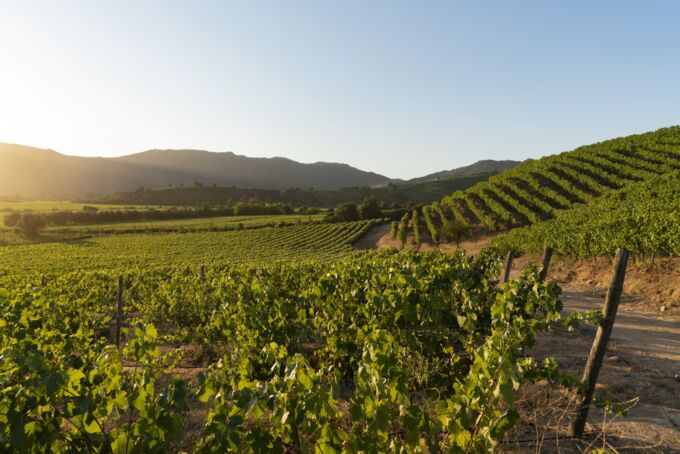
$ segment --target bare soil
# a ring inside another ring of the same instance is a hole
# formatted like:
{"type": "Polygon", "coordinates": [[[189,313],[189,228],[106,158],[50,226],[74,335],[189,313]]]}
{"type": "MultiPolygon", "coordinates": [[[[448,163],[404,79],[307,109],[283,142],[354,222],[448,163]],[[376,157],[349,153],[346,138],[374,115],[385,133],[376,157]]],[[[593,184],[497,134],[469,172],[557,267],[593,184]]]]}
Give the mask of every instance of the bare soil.
{"type": "MultiPolygon", "coordinates": [[[[355,242],[353,246],[358,249],[377,249],[378,242],[383,238],[388,238],[391,240],[390,232],[391,228],[391,224],[385,224],[372,227],[368,232],[355,242]]],[[[387,248],[383,246],[379,249],[387,248]]]]}
{"type": "MultiPolygon", "coordinates": [[[[656,313],[663,315],[680,316],[680,257],[669,257],[653,259],[637,259],[633,257],[628,265],[624,285],[624,294],[627,301],[627,309],[656,313]]],[[[571,257],[555,257],[550,267],[549,277],[565,288],[594,295],[604,296],[611,279],[613,258],[601,257],[582,259],[571,257]]],[[[530,263],[540,263],[541,256],[537,255],[528,255],[516,259],[514,265],[515,270],[522,270],[530,263]]]]}
{"type": "MultiPolygon", "coordinates": [[[[525,385],[521,389],[518,404],[521,420],[502,445],[502,452],[589,452],[593,449],[608,449],[613,452],[680,452],[680,343],[680,318],[639,312],[628,308],[629,300],[621,303],[603,366],[599,374],[596,396],[600,401],[607,400],[628,409],[626,416],[617,417],[597,406],[591,408],[584,440],[571,440],[566,437],[568,426],[576,405],[575,394],[551,383],[543,382],[525,385]]],[[[580,378],[597,328],[584,324],[572,332],[561,330],[541,335],[530,353],[540,359],[553,356],[561,368],[580,378]]],[[[602,308],[603,297],[567,290],[561,298],[566,313],[602,308]]]]}

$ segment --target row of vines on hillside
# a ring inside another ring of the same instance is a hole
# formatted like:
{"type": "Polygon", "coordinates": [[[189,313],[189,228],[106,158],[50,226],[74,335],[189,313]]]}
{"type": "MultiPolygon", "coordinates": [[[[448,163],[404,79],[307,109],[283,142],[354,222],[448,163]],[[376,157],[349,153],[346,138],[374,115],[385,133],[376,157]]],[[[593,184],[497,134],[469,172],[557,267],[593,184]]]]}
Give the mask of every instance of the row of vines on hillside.
{"type": "Polygon", "coordinates": [[[553,246],[558,253],[583,256],[610,255],[618,248],[623,247],[639,255],[680,255],[680,173],[676,172],[629,186],[624,189],[610,193],[591,203],[558,214],[555,219],[542,223],[513,230],[505,234],[495,237],[491,243],[502,250],[513,250],[519,252],[537,252],[547,245],[553,246]]]}
{"type": "Polygon", "coordinates": [[[459,217],[471,225],[484,227],[489,230],[503,230],[519,226],[538,223],[555,217],[557,212],[595,199],[613,190],[620,189],[632,183],[645,181],[680,169],[680,127],[671,127],[648,133],[620,138],[578,148],[574,151],[527,162],[513,169],[505,171],[464,191],[459,191],[445,198],[442,203],[450,207],[454,217],[459,217]]]}

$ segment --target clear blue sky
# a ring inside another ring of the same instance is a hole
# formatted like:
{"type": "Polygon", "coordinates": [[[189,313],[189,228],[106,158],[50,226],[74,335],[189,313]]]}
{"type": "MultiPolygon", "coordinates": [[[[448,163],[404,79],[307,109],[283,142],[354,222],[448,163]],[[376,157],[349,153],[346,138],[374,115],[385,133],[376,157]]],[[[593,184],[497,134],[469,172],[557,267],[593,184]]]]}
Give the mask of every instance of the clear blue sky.
{"type": "Polygon", "coordinates": [[[482,159],[522,159],[555,153],[599,140],[680,123],[680,2],[666,1],[478,1],[460,2],[334,1],[50,1],[0,1],[0,141],[52,148],[68,154],[114,156],[155,148],[195,148],[257,156],[284,156],[304,162],[326,161],[343,162],[394,177],[408,178],[482,159]]]}

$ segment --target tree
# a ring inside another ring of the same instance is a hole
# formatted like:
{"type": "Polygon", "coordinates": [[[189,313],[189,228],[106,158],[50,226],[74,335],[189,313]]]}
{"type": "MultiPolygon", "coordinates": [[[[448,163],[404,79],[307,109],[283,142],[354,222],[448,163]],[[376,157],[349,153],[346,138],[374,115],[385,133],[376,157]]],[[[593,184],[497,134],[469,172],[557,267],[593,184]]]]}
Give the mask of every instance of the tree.
{"type": "Polygon", "coordinates": [[[16,232],[30,238],[34,238],[39,236],[41,229],[46,226],[47,222],[44,216],[26,213],[23,213],[14,227],[16,232]]]}
{"type": "Polygon", "coordinates": [[[21,214],[13,211],[9,213],[4,216],[4,224],[8,227],[13,227],[17,224],[21,217],[21,214]]]}
{"type": "Polygon", "coordinates": [[[383,212],[381,211],[379,203],[376,197],[372,196],[369,196],[364,199],[362,203],[358,208],[358,212],[361,219],[370,219],[379,218],[383,217],[383,212]]]}
{"type": "Polygon", "coordinates": [[[345,221],[355,221],[359,219],[359,213],[356,204],[344,202],[335,207],[334,215],[338,220],[345,221]]]}
{"type": "Polygon", "coordinates": [[[445,220],[441,228],[441,236],[445,238],[448,241],[453,241],[458,249],[460,246],[460,242],[464,239],[468,237],[471,231],[470,226],[466,223],[458,219],[451,220],[445,220]]]}

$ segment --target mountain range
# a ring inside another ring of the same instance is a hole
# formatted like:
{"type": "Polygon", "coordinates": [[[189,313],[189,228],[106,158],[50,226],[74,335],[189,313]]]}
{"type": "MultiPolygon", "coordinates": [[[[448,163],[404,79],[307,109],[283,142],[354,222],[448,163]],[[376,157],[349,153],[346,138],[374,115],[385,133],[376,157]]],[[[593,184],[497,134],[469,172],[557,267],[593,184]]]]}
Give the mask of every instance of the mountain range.
{"type": "Polygon", "coordinates": [[[497,173],[517,167],[522,162],[511,160],[481,160],[470,165],[449,170],[446,170],[430,174],[423,177],[415,178],[408,181],[412,183],[417,183],[435,180],[456,178],[482,174],[497,173]]]}
{"type": "MultiPolygon", "coordinates": [[[[266,189],[307,188],[330,190],[346,187],[365,186],[376,186],[401,182],[373,172],[362,171],[346,164],[320,162],[307,164],[280,157],[268,158],[252,158],[228,152],[219,153],[200,150],[151,150],[116,158],[86,157],[68,156],[49,149],[42,149],[14,144],[0,143],[0,194],[19,194],[28,197],[72,198],[106,194],[117,191],[129,191],[143,186],[149,188],[166,188],[170,186],[192,185],[197,182],[207,185],[229,186],[266,189]]],[[[410,181],[417,182],[500,171],[515,161],[485,161],[464,168],[441,172],[410,181]]]]}

